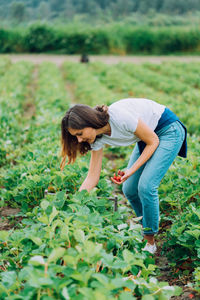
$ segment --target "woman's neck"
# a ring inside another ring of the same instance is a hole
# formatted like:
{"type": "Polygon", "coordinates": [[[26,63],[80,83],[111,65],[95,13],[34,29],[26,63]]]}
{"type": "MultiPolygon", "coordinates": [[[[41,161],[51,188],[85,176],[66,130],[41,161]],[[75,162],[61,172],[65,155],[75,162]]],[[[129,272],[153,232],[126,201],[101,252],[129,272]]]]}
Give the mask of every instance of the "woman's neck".
{"type": "Polygon", "coordinates": [[[105,134],[110,136],[111,134],[111,128],[109,123],[107,123],[104,127],[97,129],[96,130],[96,135],[98,135],[105,134]]]}

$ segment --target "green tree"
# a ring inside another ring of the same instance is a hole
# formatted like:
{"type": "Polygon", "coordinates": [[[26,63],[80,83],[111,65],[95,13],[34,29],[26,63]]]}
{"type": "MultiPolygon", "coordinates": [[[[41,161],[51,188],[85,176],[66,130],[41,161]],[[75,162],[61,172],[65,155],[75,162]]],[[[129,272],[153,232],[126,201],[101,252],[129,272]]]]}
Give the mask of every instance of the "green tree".
{"type": "Polygon", "coordinates": [[[199,10],[200,8],[200,1],[198,0],[186,0],[188,1],[182,0],[175,0],[177,1],[171,0],[165,0],[162,7],[162,11],[166,13],[182,14],[188,12],[188,11],[192,11],[199,10]]]}
{"type": "Polygon", "coordinates": [[[26,8],[24,3],[22,2],[12,2],[11,7],[11,18],[15,20],[19,23],[23,21],[24,21],[24,20],[26,16],[26,8]]]}
{"type": "Polygon", "coordinates": [[[57,11],[61,11],[63,8],[65,4],[65,0],[50,0],[49,3],[50,1],[50,5],[51,9],[57,11]]]}
{"type": "Polygon", "coordinates": [[[65,4],[65,0],[50,0],[50,4],[51,12],[53,17],[58,17],[61,12],[63,11],[65,4]]]}
{"type": "Polygon", "coordinates": [[[141,0],[139,4],[138,11],[139,12],[143,14],[146,14],[149,10],[151,6],[150,5],[148,0],[141,0]]]}
{"type": "Polygon", "coordinates": [[[63,13],[61,15],[62,18],[72,19],[76,12],[76,10],[74,5],[72,1],[72,0],[66,0],[65,3],[63,13]]]}
{"type": "Polygon", "coordinates": [[[111,11],[112,10],[114,18],[115,17],[123,16],[127,15],[133,11],[134,7],[134,2],[131,0],[117,0],[116,3],[111,3],[110,6],[111,11]]]}
{"type": "Polygon", "coordinates": [[[76,10],[78,13],[90,14],[91,12],[91,14],[96,13],[96,12],[100,7],[98,1],[92,0],[76,0],[72,2],[76,3],[75,4],[76,10]]]}
{"type": "Polygon", "coordinates": [[[48,3],[43,1],[39,4],[37,11],[38,12],[37,14],[39,19],[48,19],[50,16],[50,7],[48,3]]]}

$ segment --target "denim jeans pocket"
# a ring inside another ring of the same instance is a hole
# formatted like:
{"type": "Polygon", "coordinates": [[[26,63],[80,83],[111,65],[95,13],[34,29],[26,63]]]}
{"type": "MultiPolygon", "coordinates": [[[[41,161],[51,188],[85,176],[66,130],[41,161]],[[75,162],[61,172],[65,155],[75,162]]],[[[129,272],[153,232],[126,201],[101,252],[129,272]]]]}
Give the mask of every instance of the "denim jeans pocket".
{"type": "Polygon", "coordinates": [[[177,137],[177,139],[181,141],[182,143],[185,137],[185,131],[183,127],[179,121],[175,121],[177,122],[173,122],[171,125],[171,127],[172,127],[176,137],[177,137]]]}
{"type": "Polygon", "coordinates": [[[176,121],[164,127],[157,132],[157,134],[160,139],[177,138],[183,140],[184,140],[185,131],[181,124],[177,121],[176,121]]]}
{"type": "Polygon", "coordinates": [[[167,150],[172,151],[174,148],[181,147],[182,144],[185,136],[185,131],[181,124],[177,121],[176,121],[165,127],[158,132],[158,136],[160,141],[159,147],[161,148],[165,148],[167,150]]]}

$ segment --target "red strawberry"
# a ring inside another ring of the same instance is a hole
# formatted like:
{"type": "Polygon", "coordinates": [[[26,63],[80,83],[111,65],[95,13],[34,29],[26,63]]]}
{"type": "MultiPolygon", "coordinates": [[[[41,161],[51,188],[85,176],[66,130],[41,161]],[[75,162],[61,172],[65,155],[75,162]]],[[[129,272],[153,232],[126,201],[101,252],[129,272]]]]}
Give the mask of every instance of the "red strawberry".
{"type": "Polygon", "coordinates": [[[122,176],[126,173],[120,170],[118,171],[118,175],[122,176]]]}
{"type": "Polygon", "coordinates": [[[121,176],[119,174],[116,178],[116,179],[119,183],[121,180],[121,176]]]}
{"type": "Polygon", "coordinates": [[[117,176],[114,172],[114,174],[113,179],[118,182],[121,182],[121,178],[125,173],[122,171],[118,170],[117,176]]]}

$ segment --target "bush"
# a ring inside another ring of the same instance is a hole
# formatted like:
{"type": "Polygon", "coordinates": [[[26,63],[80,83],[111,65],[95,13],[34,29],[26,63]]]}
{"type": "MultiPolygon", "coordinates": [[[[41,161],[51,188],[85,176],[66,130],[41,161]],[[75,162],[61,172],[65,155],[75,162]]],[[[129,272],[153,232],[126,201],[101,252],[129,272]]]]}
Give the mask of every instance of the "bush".
{"type": "Polygon", "coordinates": [[[55,50],[60,50],[63,52],[61,53],[70,54],[76,54],[85,52],[85,42],[87,38],[87,34],[83,32],[75,32],[69,33],[66,31],[62,32],[57,32],[56,37],[55,50]]]}
{"type": "Polygon", "coordinates": [[[170,28],[166,29],[161,29],[156,31],[156,52],[164,54],[167,53],[189,51],[187,50],[193,51],[198,48],[198,46],[200,43],[200,32],[197,30],[188,30],[188,31],[181,29],[177,29],[170,28]]]}
{"type": "Polygon", "coordinates": [[[125,38],[127,53],[142,52],[152,53],[155,46],[155,35],[153,31],[148,29],[149,28],[140,28],[134,29],[130,28],[125,35],[125,38]]]}
{"type": "Polygon", "coordinates": [[[40,24],[35,24],[31,26],[30,26],[26,35],[24,39],[24,42],[26,47],[29,51],[30,52],[43,52],[56,49],[55,48],[55,41],[56,39],[55,34],[52,28],[46,25],[40,24]]]}
{"type": "Polygon", "coordinates": [[[20,32],[13,30],[9,29],[5,29],[1,28],[0,31],[0,53],[4,53],[19,52],[23,52],[23,33],[21,30],[20,32]]]}
{"type": "Polygon", "coordinates": [[[109,42],[110,38],[109,34],[107,30],[99,29],[93,29],[95,30],[91,30],[85,42],[86,46],[86,52],[94,54],[102,54],[109,53],[109,42]]]}

